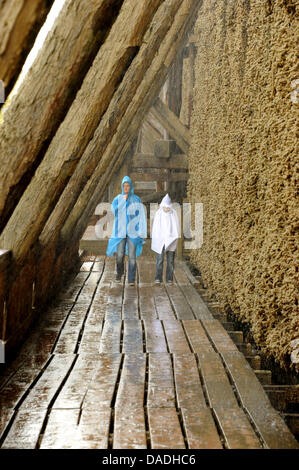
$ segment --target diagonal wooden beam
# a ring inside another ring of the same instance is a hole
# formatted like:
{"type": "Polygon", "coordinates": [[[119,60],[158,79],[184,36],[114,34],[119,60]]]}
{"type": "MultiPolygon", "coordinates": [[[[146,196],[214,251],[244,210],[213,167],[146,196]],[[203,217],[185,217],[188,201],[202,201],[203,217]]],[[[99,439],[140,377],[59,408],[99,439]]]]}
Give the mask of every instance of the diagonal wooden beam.
{"type": "MultiPolygon", "coordinates": [[[[103,43],[116,17],[123,0],[92,0],[85,2],[78,0],[68,0],[65,4],[57,17],[27,75],[21,74],[14,88],[8,98],[1,111],[0,122],[0,166],[1,170],[0,191],[0,231],[2,230],[16,206],[46,151],[49,144],[65,115],[80,86],[88,68],[94,59],[100,47],[103,43]]],[[[36,6],[37,0],[24,2],[36,6]]],[[[90,137],[86,134],[87,142],[90,137]]],[[[55,162],[49,166],[54,167],[55,162]]],[[[96,117],[100,112],[95,112],[96,117]]]]}
{"type": "MultiPolygon", "coordinates": [[[[186,42],[188,34],[196,19],[198,10],[202,4],[202,0],[183,0],[174,21],[152,63],[146,72],[143,80],[138,90],[134,96],[112,140],[93,173],[80,195],[76,203],[72,209],[61,232],[61,238],[66,242],[71,236],[81,239],[89,218],[103,195],[111,177],[119,168],[130,146],[130,141],[136,134],[142,121],[146,116],[167,76],[169,68],[175,57],[178,50],[186,42]]],[[[93,146],[96,146],[97,138],[95,133],[93,146]]]]}
{"type": "Polygon", "coordinates": [[[168,132],[185,154],[188,154],[190,142],[190,131],[170,109],[158,98],[155,102],[151,110],[151,114],[163,125],[168,132]]]}
{"type": "MultiPolygon", "coordinates": [[[[114,94],[122,82],[123,77],[144,41],[144,36],[159,6],[164,0],[139,0],[137,4],[131,0],[124,0],[118,16],[84,79],[83,83],[64,120],[58,129],[43,159],[22,196],[0,237],[0,246],[8,249],[12,248],[16,261],[21,264],[38,238],[46,222],[54,208],[69,179],[74,172],[88,144],[107,109],[114,94]],[[128,25],[124,34],[124,25],[128,25]]],[[[117,108],[110,114],[107,124],[108,128],[113,129],[118,121],[117,108]]],[[[88,170],[92,167],[92,162],[85,161],[81,177],[85,183],[88,170]]],[[[78,25],[81,30],[81,18],[77,17],[78,25]]],[[[123,97],[131,96],[126,89],[123,97]]],[[[97,162],[100,153],[98,151],[95,157],[97,162]]],[[[81,179],[76,181],[77,190],[81,179]]],[[[122,106],[128,106],[126,101],[122,106]]]]}

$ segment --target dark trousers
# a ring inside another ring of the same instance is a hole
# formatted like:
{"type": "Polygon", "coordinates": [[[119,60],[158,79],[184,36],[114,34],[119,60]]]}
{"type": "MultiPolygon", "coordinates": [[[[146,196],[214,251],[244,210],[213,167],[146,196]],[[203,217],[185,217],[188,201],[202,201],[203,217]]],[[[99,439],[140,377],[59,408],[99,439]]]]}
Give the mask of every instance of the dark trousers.
{"type": "Polygon", "coordinates": [[[127,242],[128,244],[128,282],[135,282],[136,270],[136,247],[132,241],[127,236],[119,243],[117,247],[116,260],[116,265],[117,277],[121,277],[124,272],[124,268],[125,248],[127,242]]]}
{"type": "MultiPolygon", "coordinates": [[[[173,281],[174,261],[175,255],[175,251],[166,251],[166,258],[167,262],[166,269],[166,282],[169,281],[173,281]]],[[[156,261],[156,273],[155,280],[160,280],[162,283],[163,269],[164,258],[165,248],[165,244],[164,246],[161,253],[162,254],[157,254],[156,261]]]]}

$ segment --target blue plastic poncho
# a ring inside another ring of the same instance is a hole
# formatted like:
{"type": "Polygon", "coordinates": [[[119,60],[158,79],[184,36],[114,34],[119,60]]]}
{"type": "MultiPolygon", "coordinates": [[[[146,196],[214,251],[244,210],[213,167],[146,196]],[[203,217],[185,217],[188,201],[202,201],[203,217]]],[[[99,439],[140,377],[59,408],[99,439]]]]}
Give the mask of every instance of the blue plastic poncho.
{"type": "MultiPolygon", "coordinates": [[[[115,217],[112,234],[109,240],[106,252],[107,256],[112,258],[117,249],[118,245],[127,235],[136,247],[136,259],[142,252],[142,246],[147,242],[142,238],[146,238],[147,234],[147,224],[145,212],[142,202],[139,196],[135,195],[131,178],[129,176],[125,176],[122,181],[122,193],[114,198],[111,205],[111,211],[115,217]],[[127,201],[124,199],[125,191],[124,193],[123,185],[126,181],[130,184],[130,188],[127,201]]],[[[125,254],[128,255],[128,243],[126,243],[125,254]]]]}

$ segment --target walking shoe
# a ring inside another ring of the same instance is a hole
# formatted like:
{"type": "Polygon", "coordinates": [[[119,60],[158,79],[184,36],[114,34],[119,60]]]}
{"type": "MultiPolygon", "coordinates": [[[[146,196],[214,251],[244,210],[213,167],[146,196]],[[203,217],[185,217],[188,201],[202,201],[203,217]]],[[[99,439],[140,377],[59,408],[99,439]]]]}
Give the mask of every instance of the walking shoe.
{"type": "Polygon", "coordinates": [[[157,279],[153,282],[155,282],[155,284],[160,284],[161,282],[161,281],[157,279]]]}
{"type": "Polygon", "coordinates": [[[116,275],[115,282],[120,283],[121,281],[121,277],[117,276],[116,275]]]}
{"type": "Polygon", "coordinates": [[[173,283],[173,281],[167,281],[168,286],[169,285],[172,285],[173,283]]]}
{"type": "Polygon", "coordinates": [[[135,282],[129,282],[129,286],[135,286],[135,282]]]}

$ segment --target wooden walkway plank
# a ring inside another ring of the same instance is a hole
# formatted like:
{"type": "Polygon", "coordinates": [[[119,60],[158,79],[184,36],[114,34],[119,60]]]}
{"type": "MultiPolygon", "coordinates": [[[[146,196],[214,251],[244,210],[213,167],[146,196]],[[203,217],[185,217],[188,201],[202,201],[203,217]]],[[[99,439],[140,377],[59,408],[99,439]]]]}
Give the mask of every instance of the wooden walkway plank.
{"type": "Polygon", "coordinates": [[[182,355],[175,354],[173,358],[174,362],[174,368],[175,384],[178,404],[179,408],[188,408],[192,409],[194,407],[199,408],[207,406],[200,380],[198,368],[194,354],[191,353],[182,355]]]}
{"type": "Polygon", "coordinates": [[[120,381],[115,403],[115,408],[124,409],[135,408],[142,409],[144,405],[145,382],[146,368],[146,355],[141,353],[142,354],[126,354],[124,357],[124,361],[121,373],[120,381]]]}
{"type": "Polygon", "coordinates": [[[1,409],[0,418],[0,440],[3,436],[4,432],[8,425],[15,411],[14,408],[8,408],[4,406],[1,406],[0,409],[1,409]]]}
{"type": "Polygon", "coordinates": [[[100,354],[100,358],[97,364],[90,382],[82,404],[82,408],[87,410],[100,409],[105,409],[112,406],[111,405],[119,372],[122,354],[115,353],[100,354]]]}
{"type": "Polygon", "coordinates": [[[209,348],[205,352],[203,349],[199,352],[197,354],[199,361],[200,370],[203,378],[206,389],[206,391],[211,407],[215,407],[219,408],[222,407],[226,409],[238,408],[239,406],[230,384],[221,360],[217,353],[209,348]]]}
{"type": "Polygon", "coordinates": [[[99,354],[80,354],[71,372],[59,393],[59,394],[52,406],[53,409],[58,408],[68,409],[69,408],[80,408],[83,399],[98,363],[100,358],[99,354]]]}
{"type": "Polygon", "coordinates": [[[126,281],[124,292],[123,304],[122,313],[122,318],[126,320],[134,320],[132,319],[138,320],[139,316],[138,307],[138,293],[137,286],[128,286],[127,282],[126,281]]]}
{"type": "Polygon", "coordinates": [[[171,300],[173,307],[174,308],[176,317],[180,320],[192,320],[196,319],[192,311],[183,294],[178,288],[176,285],[169,285],[171,286],[167,286],[167,288],[168,294],[171,300]]]}
{"type": "Polygon", "coordinates": [[[142,285],[141,287],[139,284],[139,296],[140,314],[141,318],[145,320],[149,319],[150,320],[155,320],[158,318],[157,315],[154,299],[152,295],[151,291],[148,286],[142,285]]]}
{"type": "Polygon", "coordinates": [[[170,352],[182,354],[183,353],[191,353],[190,348],[185,334],[180,321],[176,320],[163,320],[163,323],[165,331],[167,341],[170,352]]]}
{"type": "Polygon", "coordinates": [[[171,304],[168,297],[164,287],[163,285],[154,285],[153,288],[153,293],[158,319],[163,320],[169,320],[176,319],[175,315],[171,306],[171,304]]]}
{"type": "Polygon", "coordinates": [[[22,403],[22,409],[33,410],[41,408],[47,408],[61,384],[67,375],[72,365],[76,358],[74,354],[68,355],[64,355],[55,355],[35,385],[30,391],[22,403]]]}
{"type": "Polygon", "coordinates": [[[232,377],[235,386],[237,390],[242,404],[250,416],[263,439],[266,447],[273,449],[299,449],[299,445],[295,438],[278,412],[273,408],[267,395],[258,379],[243,355],[239,353],[235,354],[224,351],[221,354],[232,377]]]}
{"type": "Polygon", "coordinates": [[[228,449],[261,449],[262,446],[249,421],[241,408],[229,409],[222,408],[214,408],[215,413],[220,427],[224,436],[228,449]]]}
{"type": "Polygon", "coordinates": [[[194,352],[199,352],[202,348],[205,352],[209,347],[213,351],[212,345],[203,328],[199,321],[185,320],[182,322],[184,327],[189,341],[194,352]]]}
{"type": "Polygon", "coordinates": [[[140,286],[144,284],[145,285],[152,285],[154,281],[155,271],[155,262],[154,260],[144,259],[136,259],[138,275],[139,285],[140,286]]]}
{"type": "Polygon", "coordinates": [[[161,320],[144,319],[145,338],[146,348],[146,352],[167,352],[167,346],[164,331],[161,320]]]}
{"type": "Polygon", "coordinates": [[[48,422],[41,442],[40,449],[87,449],[108,448],[108,442],[111,411],[108,407],[106,410],[98,410],[96,409],[91,412],[83,410],[80,418],[80,409],[72,409],[60,410],[62,409],[51,410],[48,422]]]}
{"type": "Polygon", "coordinates": [[[211,412],[210,408],[200,406],[198,408],[195,401],[193,406],[186,408],[182,407],[181,410],[189,448],[192,449],[222,449],[223,447],[214,421],[211,412]]]}
{"type": "Polygon", "coordinates": [[[168,407],[175,407],[175,391],[174,386],[172,364],[170,355],[166,353],[149,353],[149,368],[148,391],[147,401],[146,406],[149,407],[159,408],[168,407]]]}
{"type": "Polygon", "coordinates": [[[122,349],[122,353],[132,353],[134,354],[143,352],[143,334],[142,325],[140,320],[135,320],[124,320],[124,329],[122,349]]]}
{"type": "Polygon", "coordinates": [[[120,341],[122,325],[122,321],[118,318],[109,318],[107,319],[105,318],[104,326],[100,340],[99,349],[99,353],[116,353],[120,352],[120,341]]]}
{"type": "Polygon", "coordinates": [[[39,435],[44,421],[47,413],[47,408],[43,408],[38,410],[34,409],[26,410],[22,409],[18,411],[16,416],[10,429],[0,449],[34,449],[38,441],[39,435]]]}
{"type": "Polygon", "coordinates": [[[115,410],[114,437],[113,442],[113,449],[146,449],[147,447],[145,423],[144,410],[143,408],[135,408],[117,407],[115,410]]]}
{"type": "Polygon", "coordinates": [[[155,408],[148,408],[149,432],[150,430],[151,447],[154,449],[184,449],[186,448],[178,416],[175,407],[163,408],[153,407],[155,408]]]}
{"type": "Polygon", "coordinates": [[[177,269],[174,274],[177,282],[181,289],[181,290],[185,297],[186,301],[190,306],[194,314],[196,319],[212,319],[214,318],[212,314],[196,289],[190,282],[188,277],[183,269],[177,269]]]}
{"type": "Polygon", "coordinates": [[[241,354],[238,349],[238,348],[226,330],[221,323],[221,322],[215,319],[206,319],[202,320],[203,327],[205,327],[209,335],[218,351],[223,351],[237,353],[241,354]]]}

